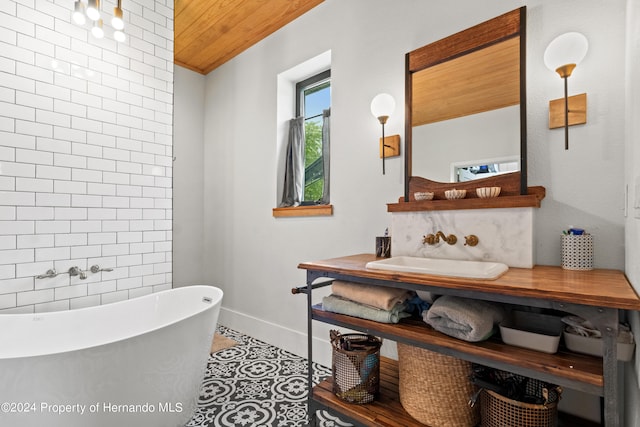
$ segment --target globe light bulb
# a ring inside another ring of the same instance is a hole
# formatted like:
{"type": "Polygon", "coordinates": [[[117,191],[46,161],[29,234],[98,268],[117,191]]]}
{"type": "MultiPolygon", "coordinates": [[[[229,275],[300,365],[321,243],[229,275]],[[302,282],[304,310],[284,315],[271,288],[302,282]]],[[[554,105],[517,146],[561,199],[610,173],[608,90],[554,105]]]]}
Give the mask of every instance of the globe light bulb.
{"type": "Polygon", "coordinates": [[[123,12],[121,8],[119,7],[115,7],[114,10],[114,15],[111,21],[111,23],[112,27],[116,30],[124,30],[123,12]]]}
{"type": "Polygon", "coordinates": [[[116,30],[114,33],[114,39],[119,42],[123,42],[126,40],[126,36],[124,32],[120,30],[116,30]]]}
{"type": "Polygon", "coordinates": [[[394,98],[390,95],[386,93],[382,93],[373,98],[371,105],[371,112],[373,116],[379,119],[381,117],[389,117],[394,112],[395,108],[395,102],[394,98]]]}
{"type": "Polygon", "coordinates": [[[93,21],[98,21],[100,18],[100,0],[88,0],[88,6],[87,4],[86,14],[89,19],[93,21]]]}
{"type": "Polygon", "coordinates": [[[588,48],[588,42],[586,38],[583,34],[575,32],[569,32],[559,36],[552,40],[546,49],[544,55],[544,63],[551,71],[557,71],[571,64],[571,70],[569,70],[569,75],[575,66],[579,64],[586,55],[588,48]]]}
{"type": "Polygon", "coordinates": [[[76,0],[74,7],[74,11],[72,16],[73,20],[76,24],[81,26],[85,24],[86,22],[86,17],[84,8],[84,4],[79,0],[76,0]]]}
{"type": "Polygon", "coordinates": [[[104,33],[102,20],[101,19],[95,22],[94,21],[94,25],[91,30],[92,35],[97,39],[100,39],[104,37],[104,33]]]}

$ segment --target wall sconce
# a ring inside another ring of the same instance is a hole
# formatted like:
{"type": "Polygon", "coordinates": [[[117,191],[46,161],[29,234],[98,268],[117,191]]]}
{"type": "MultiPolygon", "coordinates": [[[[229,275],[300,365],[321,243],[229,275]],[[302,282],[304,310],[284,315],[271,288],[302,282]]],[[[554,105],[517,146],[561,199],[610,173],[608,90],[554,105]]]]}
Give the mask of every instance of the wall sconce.
{"type": "Polygon", "coordinates": [[[586,55],[588,48],[588,42],[585,36],[576,32],[569,32],[554,38],[544,52],[544,64],[550,69],[557,72],[564,81],[564,99],[557,99],[549,102],[549,129],[565,127],[565,150],[568,150],[568,126],[586,123],[586,93],[569,97],[567,80],[575,68],[586,55]]]}
{"type": "Polygon", "coordinates": [[[385,174],[385,158],[387,157],[399,155],[399,136],[395,135],[392,137],[385,138],[384,128],[389,116],[395,111],[395,100],[390,94],[382,93],[375,96],[371,103],[371,111],[374,117],[378,119],[382,126],[382,137],[380,141],[380,147],[382,162],[383,174],[385,174]]]}

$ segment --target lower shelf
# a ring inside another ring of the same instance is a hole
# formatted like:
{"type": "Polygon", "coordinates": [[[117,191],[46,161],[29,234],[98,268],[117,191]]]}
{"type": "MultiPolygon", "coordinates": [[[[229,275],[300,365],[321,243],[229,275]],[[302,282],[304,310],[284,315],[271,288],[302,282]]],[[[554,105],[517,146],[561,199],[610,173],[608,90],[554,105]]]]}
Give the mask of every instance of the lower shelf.
{"type": "Polygon", "coordinates": [[[382,426],[397,427],[424,426],[406,413],[399,400],[398,387],[398,366],[397,361],[383,357],[380,358],[380,395],[374,402],[362,405],[348,403],[338,398],[332,391],[333,381],[331,376],[313,388],[313,399],[320,404],[339,414],[342,414],[364,426],[378,427],[382,426]]]}
{"type": "MultiPolygon", "coordinates": [[[[332,391],[333,381],[331,376],[313,388],[313,399],[317,403],[341,416],[346,416],[360,425],[374,427],[414,427],[425,426],[411,417],[404,409],[399,401],[398,376],[398,362],[381,356],[380,375],[380,395],[375,401],[364,405],[350,404],[338,398],[332,391]]],[[[568,415],[559,412],[558,427],[596,427],[602,424],[568,415]]]]}

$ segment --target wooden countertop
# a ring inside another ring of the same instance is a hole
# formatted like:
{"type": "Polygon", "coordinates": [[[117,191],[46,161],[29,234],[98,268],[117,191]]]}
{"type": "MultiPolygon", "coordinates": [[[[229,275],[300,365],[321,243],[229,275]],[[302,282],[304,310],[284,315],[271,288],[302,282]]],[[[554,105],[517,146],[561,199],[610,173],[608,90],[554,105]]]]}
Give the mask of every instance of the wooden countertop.
{"type": "Polygon", "coordinates": [[[365,267],[366,263],[377,259],[374,254],[358,254],[319,261],[299,263],[298,268],[314,271],[330,273],[402,283],[421,284],[446,288],[522,297],[528,297],[577,304],[640,311],[640,299],[622,271],[609,269],[596,269],[587,271],[567,270],[557,266],[535,266],[531,269],[519,268],[511,268],[499,278],[492,280],[471,279],[369,269],[365,267]]]}

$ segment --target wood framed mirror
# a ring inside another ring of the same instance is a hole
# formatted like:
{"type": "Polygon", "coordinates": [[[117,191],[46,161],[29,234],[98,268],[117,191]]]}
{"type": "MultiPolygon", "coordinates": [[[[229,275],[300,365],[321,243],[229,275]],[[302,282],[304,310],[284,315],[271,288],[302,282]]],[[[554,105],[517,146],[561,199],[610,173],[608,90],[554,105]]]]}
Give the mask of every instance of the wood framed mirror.
{"type": "Polygon", "coordinates": [[[467,198],[476,198],[475,188],[500,185],[502,196],[527,195],[526,66],[526,7],[522,7],[412,51],[406,54],[405,95],[405,202],[415,201],[414,192],[435,192],[434,200],[445,199],[444,191],[453,188],[467,190],[467,198]]]}

